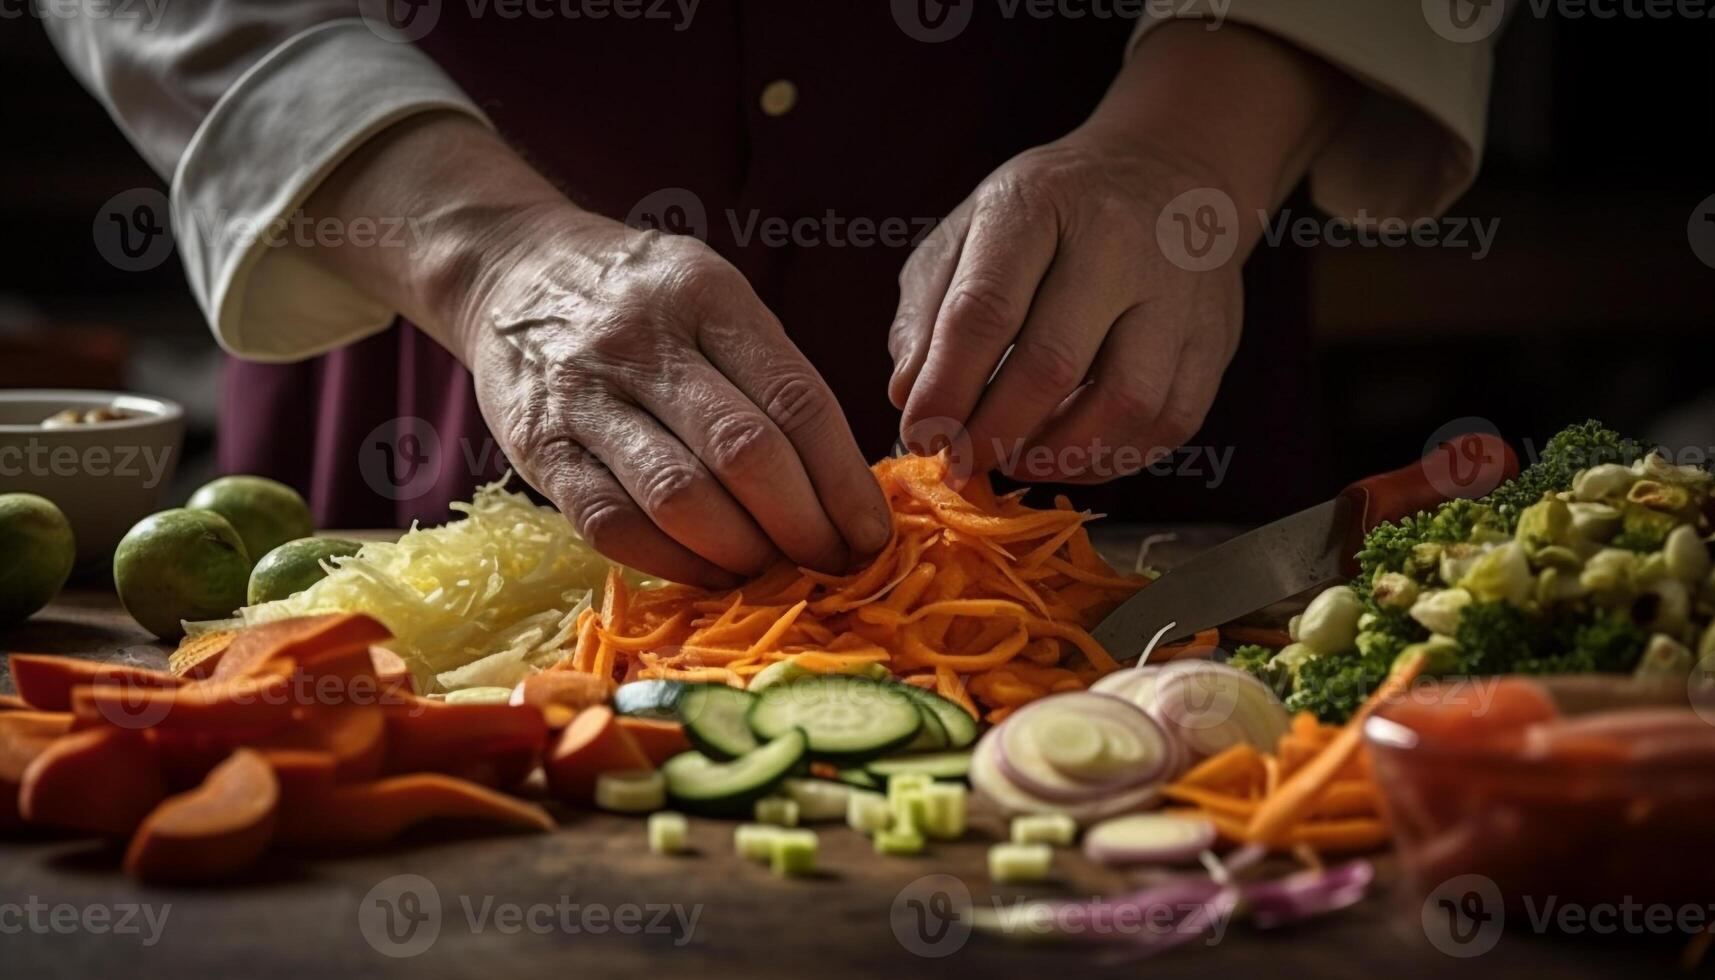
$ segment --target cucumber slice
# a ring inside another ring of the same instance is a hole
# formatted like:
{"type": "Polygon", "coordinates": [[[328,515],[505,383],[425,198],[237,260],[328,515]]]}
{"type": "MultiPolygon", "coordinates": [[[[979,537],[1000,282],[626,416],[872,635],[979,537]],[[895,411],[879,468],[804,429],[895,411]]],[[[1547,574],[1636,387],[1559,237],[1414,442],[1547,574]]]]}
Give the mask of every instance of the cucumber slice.
{"type": "Polygon", "coordinates": [[[744,690],[717,684],[688,685],[676,703],[677,715],[683,724],[686,737],[695,748],[710,756],[720,759],[732,759],[745,755],[760,745],[748,725],[747,715],[757,700],[756,696],[744,690]]]}
{"type": "Polygon", "coordinates": [[[795,728],[804,730],[812,756],[842,763],[855,763],[876,757],[911,743],[924,724],[915,701],[900,692],[905,686],[846,675],[830,674],[772,687],[760,694],[747,719],[751,728],[760,738],[776,738],[795,728]]]}
{"type": "Polygon", "coordinates": [[[839,782],[850,786],[867,790],[877,791],[883,789],[883,782],[864,768],[845,768],[838,771],[836,778],[839,782]]]}
{"type": "Polygon", "coordinates": [[[794,730],[785,733],[740,758],[727,762],[718,762],[698,752],[679,753],[662,766],[669,799],[682,809],[711,814],[746,813],[753,801],[770,793],[795,768],[805,755],[807,742],[804,733],[794,730]]]}
{"type": "Polygon", "coordinates": [[[923,724],[917,736],[902,750],[909,753],[939,751],[950,747],[950,737],[945,726],[940,720],[936,712],[920,703],[916,706],[923,720],[923,724]]]}
{"type": "Polygon", "coordinates": [[[948,736],[947,747],[955,749],[964,748],[974,743],[978,733],[976,720],[959,705],[934,692],[908,684],[900,684],[903,693],[914,700],[922,707],[935,714],[945,728],[948,736]]]}
{"type": "Polygon", "coordinates": [[[904,774],[919,774],[928,776],[933,779],[963,779],[968,776],[971,756],[970,750],[954,750],[943,752],[895,756],[871,761],[865,767],[868,772],[883,779],[887,779],[904,774]]]}
{"type": "Polygon", "coordinates": [[[613,699],[613,707],[616,714],[668,720],[678,720],[677,703],[684,691],[692,685],[679,681],[653,679],[633,682],[621,685],[615,692],[613,699]]]}

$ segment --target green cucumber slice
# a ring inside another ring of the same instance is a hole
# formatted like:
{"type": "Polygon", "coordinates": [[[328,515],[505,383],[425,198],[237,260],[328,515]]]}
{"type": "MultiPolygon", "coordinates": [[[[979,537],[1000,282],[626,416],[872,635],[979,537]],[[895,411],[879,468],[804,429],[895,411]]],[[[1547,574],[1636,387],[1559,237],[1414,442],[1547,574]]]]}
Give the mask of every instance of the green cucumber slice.
{"type": "Polygon", "coordinates": [[[845,768],[838,770],[836,778],[838,782],[851,786],[868,790],[880,790],[884,788],[883,782],[863,768],[845,768]]]}
{"type": "Polygon", "coordinates": [[[760,694],[747,719],[751,728],[760,738],[776,738],[795,728],[802,729],[808,739],[810,754],[818,758],[843,763],[863,762],[911,743],[924,724],[916,702],[901,692],[903,686],[846,675],[830,674],[771,687],[760,694]]]}
{"type": "Polygon", "coordinates": [[[903,693],[936,715],[945,728],[948,736],[947,746],[955,749],[967,747],[975,742],[978,732],[976,720],[958,704],[932,691],[907,684],[900,684],[903,693]]]}
{"type": "Polygon", "coordinates": [[[683,724],[686,737],[694,747],[706,754],[719,759],[734,759],[755,750],[759,744],[748,724],[746,717],[758,698],[747,691],[720,684],[689,685],[680,696],[676,704],[678,718],[683,724]]]}
{"type": "Polygon", "coordinates": [[[919,702],[916,706],[923,719],[923,724],[917,736],[902,751],[913,753],[945,750],[950,747],[950,739],[948,731],[935,712],[919,702]]]}
{"type": "Polygon", "coordinates": [[[774,790],[795,768],[805,756],[807,741],[802,731],[789,731],[735,760],[720,763],[698,752],[679,753],[661,766],[668,795],[675,805],[694,812],[717,814],[744,812],[750,803],[774,790]]]}
{"type": "Polygon", "coordinates": [[[971,754],[970,750],[955,750],[943,752],[896,756],[870,761],[865,767],[868,772],[885,780],[899,775],[912,774],[926,775],[933,779],[965,779],[969,773],[971,754]]]}

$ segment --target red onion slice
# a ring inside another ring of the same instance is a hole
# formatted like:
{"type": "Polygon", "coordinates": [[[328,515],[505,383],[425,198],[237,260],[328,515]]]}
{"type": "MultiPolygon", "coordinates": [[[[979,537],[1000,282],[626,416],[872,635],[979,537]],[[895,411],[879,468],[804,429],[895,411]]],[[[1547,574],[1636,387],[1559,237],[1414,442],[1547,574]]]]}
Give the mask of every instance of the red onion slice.
{"type": "Polygon", "coordinates": [[[1193,763],[1239,743],[1248,743],[1263,751],[1273,752],[1280,737],[1290,730],[1290,715],[1269,687],[1245,671],[1208,661],[1186,661],[1169,664],[1154,687],[1153,702],[1145,707],[1175,741],[1185,747],[1193,763]]]}
{"type": "Polygon", "coordinates": [[[1306,870],[1277,879],[1242,886],[1243,900],[1249,908],[1252,921],[1260,928],[1267,929],[1340,910],[1355,904],[1366,895],[1374,877],[1374,868],[1368,860],[1356,860],[1322,871],[1306,870]]]}
{"type": "Polygon", "coordinates": [[[1159,801],[1158,787],[1152,784],[1112,793],[1093,800],[1071,803],[1045,799],[1029,792],[1012,782],[999,764],[1000,728],[990,730],[978,743],[972,757],[969,778],[974,789],[988,799],[1007,815],[1064,813],[1082,826],[1113,816],[1148,808],[1159,801]]]}

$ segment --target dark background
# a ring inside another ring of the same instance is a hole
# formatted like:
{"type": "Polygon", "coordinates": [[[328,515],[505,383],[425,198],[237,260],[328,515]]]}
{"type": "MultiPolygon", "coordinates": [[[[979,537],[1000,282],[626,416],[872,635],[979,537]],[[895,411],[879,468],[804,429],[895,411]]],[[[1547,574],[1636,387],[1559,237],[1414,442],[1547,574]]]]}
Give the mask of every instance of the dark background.
{"type": "MultiPolygon", "coordinates": [[[[1509,27],[1500,47],[1484,173],[1450,214],[1501,220],[1494,248],[1481,262],[1455,248],[1313,248],[1317,381],[1324,392],[1326,417],[1303,419],[1332,433],[1337,451],[1327,487],[1405,461],[1444,422],[1469,415],[1488,419],[1524,450],[1566,422],[1595,416],[1629,432],[1679,445],[1715,446],[1715,387],[1709,379],[1710,326],[1715,325],[1715,271],[1698,261],[1686,238],[1692,213],[1715,189],[1708,100],[1715,20],[1537,18],[1526,8],[1509,27]]],[[[38,22],[0,20],[0,133],[0,387],[127,387],[178,399],[190,409],[191,437],[179,484],[193,487],[209,474],[219,358],[175,258],[147,272],[123,272],[106,262],[95,248],[91,227],[105,200],[129,188],[163,186],[59,60],[38,22]]],[[[1223,397],[1254,400],[1259,411],[1270,411],[1268,391],[1228,391],[1223,397]]],[[[1251,329],[1266,329],[1266,311],[1253,311],[1251,329]]]]}

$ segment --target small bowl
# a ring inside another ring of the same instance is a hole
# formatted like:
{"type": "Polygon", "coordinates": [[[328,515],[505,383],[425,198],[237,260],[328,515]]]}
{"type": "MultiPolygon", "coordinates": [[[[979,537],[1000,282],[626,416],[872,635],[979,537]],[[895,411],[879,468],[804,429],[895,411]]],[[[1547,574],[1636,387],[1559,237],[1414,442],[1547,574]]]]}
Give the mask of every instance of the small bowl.
{"type": "Polygon", "coordinates": [[[1706,902],[1715,879],[1715,850],[1710,843],[1710,820],[1715,811],[1715,775],[1705,764],[1567,761],[1530,759],[1508,744],[1444,745],[1421,739],[1416,731],[1381,714],[1367,719],[1363,732],[1408,885],[1407,901],[1445,900],[1448,887],[1470,893],[1470,882],[1519,921],[1552,902],[1588,907],[1632,901],[1651,903],[1706,902]]]}
{"type": "Polygon", "coordinates": [[[68,517],[76,537],[78,566],[86,570],[110,560],[116,544],[136,522],[158,510],[178,464],[183,445],[184,420],[182,407],[165,399],[117,392],[25,389],[0,391],[0,493],[29,492],[52,500],[68,517]],[[43,421],[66,409],[86,410],[108,408],[135,416],[111,421],[46,428],[43,421]]]}

